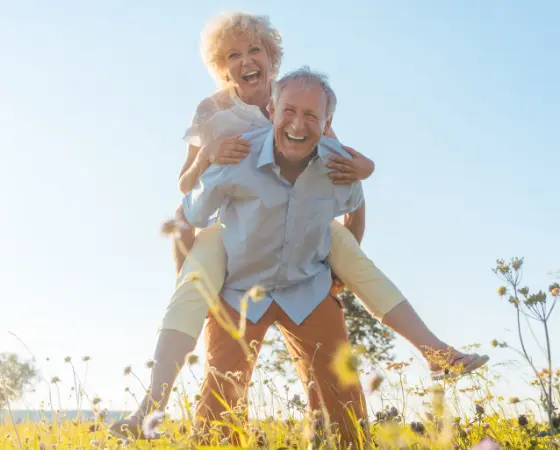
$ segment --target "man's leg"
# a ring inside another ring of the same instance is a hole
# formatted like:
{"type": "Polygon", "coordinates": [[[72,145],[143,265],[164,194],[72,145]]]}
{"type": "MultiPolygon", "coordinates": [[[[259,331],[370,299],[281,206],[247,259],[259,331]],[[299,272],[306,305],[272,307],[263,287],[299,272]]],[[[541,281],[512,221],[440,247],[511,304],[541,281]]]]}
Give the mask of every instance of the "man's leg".
{"type": "Polygon", "coordinates": [[[451,351],[450,360],[467,367],[478,355],[468,355],[452,349],[449,345],[442,341],[429,329],[393,282],[367,257],[350,231],[337,221],[334,221],[331,228],[332,236],[329,262],[334,272],[346,286],[350,290],[354,293],[368,311],[385,325],[391,328],[415,346],[429,362],[430,370],[435,371],[439,369],[438,363],[429,360],[434,351],[445,353],[451,351]]]}
{"type": "Polygon", "coordinates": [[[150,387],[137,410],[127,419],[115,422],[111,427],[111,432],[116,435],[127,436],[123,426],[134,436],[138,438],[141,421],[150,411],[157,410],[163,411],[167,405],[174,382],[184,363],[186,355],[194,349],[209,310],[208,303],[194,283],[188,281],[188,274],[195,272],[204,273],[203,280],[208,280],[205,284],[210,292],[220,292],[225,276],[225,264],[226,258],[219,225],[215,225],[201,231],[198,235],[195,244],[186,259],[181,272],[177,279],[177,286],[164,316],[154,355],[155,365],[152,370],[150,387]]]}
{"type": "MultiPolygon", "coordinates": [[[[257,345],[251,348],[251,358],[248,358],[240,344],[218,322],[212,313],[209,317],[205,330],[206,358],[206,368],[201,390],[201,398],[197,406],[195,414],[196,420],[205,422],[205,428],[212,420],[220,420],[229,421],[221,416],[227,411],[224,403],[233,409],[241,403],[242,411],[236,413],[232,420],[242,420],[245,424],[247,420],[247,393],[255,362],[263,340],[267,330],[274,321],[276,308],[272,305],[258,323],[247,322],[244,338],[245,342],[249,344],[253,341],[257,341],[257,345]]],[[[239,323],[240,314],[226,303],[222,301],[221,306],[235,323],[239,323]]],[[[227,428],[222,431],[229,434],[227,428]]],[[[199,430],[204,427],[198,425],[199,430]]]]}
{"type": "Polygon", "coordinates": [[[365,399],[360,385],[344,387],[331,367],[335,355],[340,346],[349,343],[342,309],[339,301],[330,295],[298,326],[283,312],[279,313],[279,327],[285,339],[289,351],[292,358],[298,357],[296,368],[309,397],[309,407],[313,410],[327,410],[331,423],[339,423],[342,441],[346,446],[351,442],[358,443],[356,421],[366,417],[365,399]]]}

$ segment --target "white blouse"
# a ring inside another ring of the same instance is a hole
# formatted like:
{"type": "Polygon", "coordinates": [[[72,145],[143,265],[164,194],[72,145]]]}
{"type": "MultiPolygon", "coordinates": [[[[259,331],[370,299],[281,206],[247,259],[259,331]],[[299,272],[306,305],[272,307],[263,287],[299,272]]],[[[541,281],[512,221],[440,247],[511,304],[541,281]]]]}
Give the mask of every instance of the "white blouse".
{"type": "Polygon", "coordinates": [[[263,114],[258,106],[246,104],[232,92],[228,90],[221,90],[203,100],[198,106],[191,123],[182,138],[189,144],[200,147],[214,140],[225,138],[241,134],[270,125],[269,121],[263,114]]]}

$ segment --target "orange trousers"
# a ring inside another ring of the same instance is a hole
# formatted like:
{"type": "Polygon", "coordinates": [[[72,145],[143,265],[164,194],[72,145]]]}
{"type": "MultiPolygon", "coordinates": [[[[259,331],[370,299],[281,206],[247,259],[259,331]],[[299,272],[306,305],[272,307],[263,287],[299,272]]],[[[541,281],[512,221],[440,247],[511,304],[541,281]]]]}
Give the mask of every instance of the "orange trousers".
{"type": "MultiPolygon", "coordinates": [[[[218,323],[211,313],[205,330],[205,338],[207,357],[205,377],[202,386],[201,397],[196,412],[196,417],[207,421],[220,420],[221,414],[227,410],[216,397],[216,393],[231,407],[238,405],[240,401],[247,406],[247,393],[255,361],[266,333],[272,324],[277,323],[291,356],[295,363],[298,374],[308,396],[309,410],[327,410],[331,423],[338,423],[342,442],[348,443],[356,441],[356,419],[352,419],[350,413],[358,419],[366,417],[365,399],[360,385],[343,387],[331,367],[333,358],[340,345],[348,343],[348,335],[344,320],[343,310],[338,299],[329,294],[322,302],[300,325],[296,325],[274,301],[270,307],[257,324],[247,321],[245,340],[248,344],[255,340],[259,343],[251,349],[255,352],[255,359],[248,361],[240,343],[232,338],[218,323]],[[222,374],[240,372],[240,377],[237,385],[215,374],[213,369],[222,374]]],[[[239,323],[240,314],[226,303],[222,301],[222,305],[235,323],[239,323]]]]}

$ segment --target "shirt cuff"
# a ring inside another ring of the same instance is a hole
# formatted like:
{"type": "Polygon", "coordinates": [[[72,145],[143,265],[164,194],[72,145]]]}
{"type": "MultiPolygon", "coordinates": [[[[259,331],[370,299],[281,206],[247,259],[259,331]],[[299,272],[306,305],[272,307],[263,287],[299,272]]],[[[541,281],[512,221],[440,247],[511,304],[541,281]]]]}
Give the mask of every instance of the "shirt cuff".
{"type": "Polygon", "coordinates": [[[196,205],[193,201],[192,196],[192,191],[185,195],[182,202],[184,214],[185,218],[189,224],[193,227],[198,228],[204,228],[208,226],[209,217],[202,217],[196,205]]]}

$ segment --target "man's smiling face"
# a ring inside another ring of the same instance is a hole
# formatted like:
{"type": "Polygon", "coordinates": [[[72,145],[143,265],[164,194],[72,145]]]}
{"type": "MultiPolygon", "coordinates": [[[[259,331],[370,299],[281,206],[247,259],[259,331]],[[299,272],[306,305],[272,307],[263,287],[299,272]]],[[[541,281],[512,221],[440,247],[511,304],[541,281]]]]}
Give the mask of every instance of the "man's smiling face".
{"type": "Polygon", "coordinates": [[[326,127],[330,122],[327,118],[327,96],[322,87],[297,79],[289,81],[283,88],[276,103],[271,105],[271,119],[273,123],[276,151],[289,162],[295,163],[308,157],[315,149],[326,127]]]}

